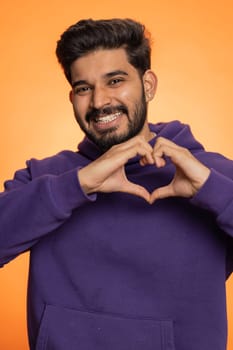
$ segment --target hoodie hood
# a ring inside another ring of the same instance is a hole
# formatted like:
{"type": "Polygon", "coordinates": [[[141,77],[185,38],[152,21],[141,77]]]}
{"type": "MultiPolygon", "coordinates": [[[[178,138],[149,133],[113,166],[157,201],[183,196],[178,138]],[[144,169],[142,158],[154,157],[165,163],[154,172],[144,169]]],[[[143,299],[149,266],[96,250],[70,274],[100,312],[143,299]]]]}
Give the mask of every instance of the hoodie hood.
{"type": "MultiPolygon", "coordinates": [[[[175,121],[153,124],[149,123],[149,129],[157,135],[149,142],[151,145],[153,147],[158,137],[163,137],[168,139],[172,141],[178,145],[187,148],[193,152],[199,151],[204,149],[202,145],[195,139],[188,125],[175,120],[175,121]]],[[[94,160],[101,156],[103,153],[92,141],[85,137],[82,142],[78,146],[78,151],[87,158],[91,160],[94,160]]],[[[129,162],[134,162],[138,160],[137,156],[129,162]]]]}

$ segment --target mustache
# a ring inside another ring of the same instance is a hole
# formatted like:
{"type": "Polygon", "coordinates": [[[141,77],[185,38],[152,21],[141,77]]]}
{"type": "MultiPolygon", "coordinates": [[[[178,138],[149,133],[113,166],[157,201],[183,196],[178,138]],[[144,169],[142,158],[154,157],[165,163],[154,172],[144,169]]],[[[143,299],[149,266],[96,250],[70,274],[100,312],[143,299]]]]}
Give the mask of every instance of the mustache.
{"type": "Polygon", "coordinates": [[[118,105],[116,106],[107,106],[100,109],[94,108],[93,108],[88,112],[87,113],[85,118],[88,123],[91,119],[95,119],[101,116],[112,114],[119,112],[121,112],[127,115],[128,117],[128,109],[126,106],[122,105],[118,105]]]}

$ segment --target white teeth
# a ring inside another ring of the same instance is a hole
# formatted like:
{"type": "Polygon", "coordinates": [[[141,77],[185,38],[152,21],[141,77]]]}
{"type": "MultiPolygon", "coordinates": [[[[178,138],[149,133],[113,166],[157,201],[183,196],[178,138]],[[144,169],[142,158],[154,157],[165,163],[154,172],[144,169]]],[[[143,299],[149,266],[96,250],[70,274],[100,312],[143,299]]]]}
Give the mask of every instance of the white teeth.
{"type": "Polygon", "coordinates": [[[120,115],[121,115],[121,112],[117,112],[117,113],[112,114],[100,117],[99,116],[97,120],[96,118],[96,122],[99,123],[108,123],[114,120],[120,115]]]}

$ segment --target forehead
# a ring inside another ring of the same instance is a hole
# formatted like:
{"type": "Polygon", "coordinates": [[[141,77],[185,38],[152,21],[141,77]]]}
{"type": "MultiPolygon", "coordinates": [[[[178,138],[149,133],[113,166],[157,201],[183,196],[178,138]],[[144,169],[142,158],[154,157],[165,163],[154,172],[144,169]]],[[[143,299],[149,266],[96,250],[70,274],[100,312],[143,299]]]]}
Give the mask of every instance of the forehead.
{"type": "Polygon", "coordinates": [[[91,52],[80,58],[74,61],[71,66],[71,74],[73,82],[79,79],[88,80],[104,78],[104,76],[112,72],[117,71],[124,71],[128,74],[137,74],[137,70],[129,63],[127,55],[125,49],[121,48],[116,49],[99,49],[95,51],[91,52]]]}

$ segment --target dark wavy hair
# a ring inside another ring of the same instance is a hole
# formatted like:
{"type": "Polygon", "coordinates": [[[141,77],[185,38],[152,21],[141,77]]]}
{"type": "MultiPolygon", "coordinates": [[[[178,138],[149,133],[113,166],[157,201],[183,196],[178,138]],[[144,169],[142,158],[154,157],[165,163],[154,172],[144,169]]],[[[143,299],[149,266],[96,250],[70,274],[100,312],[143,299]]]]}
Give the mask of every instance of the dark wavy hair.
{"type": "Polygon", "coordinates": [[[56,53],[58,60],[62,67],[65,75],[71,85],[71,73],[70,68],[72,63],[77,59],[97,49],[106,49],[125,48],[129,63],[137,69],[140,75],[143,75],[146,70],[151,68],[151,58],[150,35],[146,30],[144,25],[132,19],[116,19],[97,20],[89,19],[81,20],[67,29],[61,36],[59,41],[57,42],[56,53]]]}

